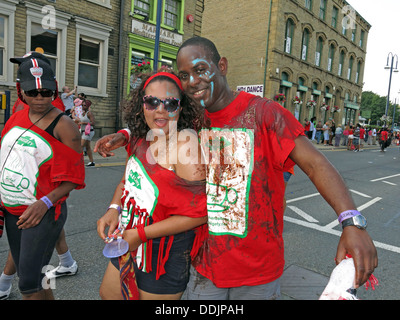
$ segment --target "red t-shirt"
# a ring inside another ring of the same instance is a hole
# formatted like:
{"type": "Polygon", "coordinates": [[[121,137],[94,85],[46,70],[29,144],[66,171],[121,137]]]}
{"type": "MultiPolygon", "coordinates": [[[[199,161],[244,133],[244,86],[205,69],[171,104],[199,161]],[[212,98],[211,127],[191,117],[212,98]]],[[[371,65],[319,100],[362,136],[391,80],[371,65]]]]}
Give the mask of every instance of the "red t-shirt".
{"type": "Polygon", "coordinates": [[[214,113],[205,112],[211,123],[211,129],[203,129],[200,133],[201,144],[207,160],[209,158],[207,177],[207,198],[209,234],[193,264],[199,273],[211,280],[217,287],[233,287],[264,284],[275,280],[282,275],[284,266],[284,245],[282,236],[283,226],[283,206],[284,188],[283,172],[294,166],[294,162],[287,158],[295,146],[294,140],[299,136],[304,134],[304,128],[290,112],[275,102],[246,93],[241,91],[237,98],[224,109],[214,113]]]}
{"type": "MultiPolygon", "coordinates": [[[[78,185],[75,189],[81,189],[85,187],[85,170],[82,153],[78,153],[55,138],[45,131],[32,124],[29,118],[29,109],[24,109],[11,116],[7,122],[2,132],[0,160],[3,171],[1,177],[0,189],[2,202],[11,214],[20,215],[25,211],[27,207],[56,188],[62,181],[69,181],[78,185]]],[[[59,212],[56,207],[63,202],[69,196],[67,195],[55,203],[57,219],[59,212]]]]}
{"type": "MultiPolygon", "coordinates": [[[[181,178],[172,171],[161,166],[153,159],[149,151],[149,142],[141,138],[134,148],[132,142],[126,147],[129,157],[126,167],[124,187],[121,203],[121,222],[128,228],[139,225],[147,225],[164,220],[173,215],[187,216],[193,218],[203,217],[207,215],[206,198],[206,189],[204,181],[188,181],[181,178]]],[[[152,239],[138,248],[136,258],[139,268],[147,272],[151,272],[151,265],[150,261],[152,254],[152,239]]],[[[167,237],[162,237],[158,254],[159,258],[156,273],[156,278],[165,273],[164,267],[169,255],[169,249],[162,251],[167,237]]],[[[195,228],[195,238],[191,254],[195,257],[206,233],[206,224],[195,228]]],[[[175,236],[169,236],[168,241],[164,248],[170,248],[175,236]]]]}
{"type": "Polygon", "coordinates": [[[360,139],[364,139],[365,135],[365,129],[361,128],[360,129],[360,139]]]}

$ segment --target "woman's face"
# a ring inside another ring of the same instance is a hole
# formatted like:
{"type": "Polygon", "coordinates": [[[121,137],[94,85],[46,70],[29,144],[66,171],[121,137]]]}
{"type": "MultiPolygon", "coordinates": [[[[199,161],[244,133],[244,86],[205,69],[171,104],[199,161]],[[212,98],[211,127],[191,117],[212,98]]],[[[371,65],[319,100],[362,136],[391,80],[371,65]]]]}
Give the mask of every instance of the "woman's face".
{"type": "Polygon", "coordinates": [[[82,104],[82,108],[85,112],[86,111],[90,108],[86,105],[86,101],[83,101],[82,104]]]}
{"type": "Polygon", "coordinates": [[[23,92],[23,98],[33,111],[38,112],[43,112],[48,110],[48,109],[51,105],[53,97],[53,92],[47,89],[42,89],[36,90],[37,89],[26,92],[23,92]],[[51,95],[49,96],[42,96],[42,94],[37,92],[43,92],[47,93],[44,95],[51,95]]]}
{"type": "Polygon", "coordinates": [[[178,121],[181,108],[180,106],[175,110],[170,109],[176,104],[176,99],[180,100],[180,92],[176,85],[175,85],[169,81],[163,80],[156,80],[147,85],[145,92],[145,98],[149,96],[153,97],[153,99],[149,99],[154,103],[143,103],[143,110],[146,122],[150,129],[152,129],[156,135],[162,131],[167,137],[173,127],[176,131],[177,120],[178,121]],[[167,102],[166,101],[167,107],[170,101],[169,112],[165,106],[165,98],[166,99],[172,99],[167,102]],[[163,101],[154,109],[158,102],[156,98],[163,101]]]}

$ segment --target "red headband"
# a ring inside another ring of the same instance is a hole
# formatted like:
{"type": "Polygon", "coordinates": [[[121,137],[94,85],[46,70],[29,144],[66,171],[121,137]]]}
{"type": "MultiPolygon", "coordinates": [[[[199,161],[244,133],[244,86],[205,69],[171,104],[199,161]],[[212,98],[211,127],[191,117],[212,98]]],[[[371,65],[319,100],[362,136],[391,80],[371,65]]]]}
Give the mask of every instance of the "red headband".
{"type": "Polygon", "coordinates": [[[180,89],[182,92],[183,90],[183,86],[182,88],[181,82],[179,78],[173,74],[166,72],[159,72],[153,75],[149,78],[147,80],[144,85],[143,89],[144,91],[150,81],[157,77],[164,76],[172,79],[177,85],[180,89]]]}

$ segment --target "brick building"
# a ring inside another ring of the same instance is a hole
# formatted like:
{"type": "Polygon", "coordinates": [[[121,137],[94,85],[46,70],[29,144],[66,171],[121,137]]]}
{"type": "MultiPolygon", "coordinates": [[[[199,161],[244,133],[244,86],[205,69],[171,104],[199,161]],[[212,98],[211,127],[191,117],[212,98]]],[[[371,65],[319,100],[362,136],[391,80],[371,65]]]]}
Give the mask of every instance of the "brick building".
{"type": "Polygon", "coordinates": [[[216,1],[206,0],[201,34],[213,40],[222,55],[227,57],[229,62],[228,80],[232,89],[245,90],[273,99],[279,94],[286,99],[280,103],[294,114],[297,119],[302,122],[313,117],[324,122],[333,118],[337,124],[357,123],[359,116],[368,33],[371,27],[345,0],[275,0],[259,1],[255,0],[239,1],[222,0],[216,1]]]}
{"type": "MultiPolygon", "coordinates": [[[[22,55],[37,48],[42,48],[46,57],[50,59],[58,81],[59,91],[65,85],[71,88],[77,85],[79,93],[83,91],[93,103],[92,108],[96,121],[95,129],[97,137],[113,132],[123,126],[119,109],[120,101],[127,97],[131,83],[131,68],[145,57],[153,68],[155,44],[154,38],[157,13],[157,0],[36,0],[29,1],[15,0],[0,0],[0,92],[11,91],[11,107],[17,98],[15,82],[17,67],[9,62],[9,58],[22,55]]],[[[201,22],[203,7],[203,0],[160,0],[161,4],[161,28],[159,64],[175,65],[175,55],[183,38],[192,36],[201,32],[201,22]]],[[[0,130],[3,126],[4,110],[0,110],[0,130]]]]}

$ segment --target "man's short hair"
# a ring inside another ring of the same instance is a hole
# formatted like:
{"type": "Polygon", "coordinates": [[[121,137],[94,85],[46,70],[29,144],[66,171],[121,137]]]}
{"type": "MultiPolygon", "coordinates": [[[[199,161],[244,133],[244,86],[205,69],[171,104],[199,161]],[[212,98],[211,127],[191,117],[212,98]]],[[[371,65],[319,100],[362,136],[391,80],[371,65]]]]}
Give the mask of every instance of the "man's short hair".
{"type": "Polygon", "coordinates": [[[210,55],[212,62],[217,66],[221,58],[219,53],[214,43],[210,40],[206,38],[202,37],[194,37],[185,41],[180,47],[177,54],[178,55],[181,49],[188,46],[200,46],[204,48],[210,55]]]}

